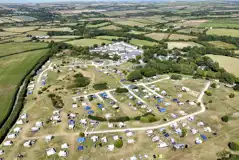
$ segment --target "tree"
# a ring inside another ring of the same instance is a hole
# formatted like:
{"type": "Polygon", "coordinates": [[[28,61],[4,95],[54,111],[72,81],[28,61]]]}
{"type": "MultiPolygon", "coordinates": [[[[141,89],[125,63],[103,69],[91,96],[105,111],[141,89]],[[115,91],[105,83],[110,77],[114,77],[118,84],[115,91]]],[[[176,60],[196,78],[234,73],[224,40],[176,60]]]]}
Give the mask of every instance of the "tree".
{"type": "Polygon", "coordinates": [[[144,68],[140,69],[141,74],[146,77],[149,77],[156,76],[157,70],[153,68],[144,68]]]}
{"type": "Polygon", "coordinates": [[[93,47],[93,48],[97,48],[98,46],[98,44],[94,44],[93,47]]]}
{"type": "Polygon", "coordinates": [[[85,134],[82,132],[80,132],[79,136],[81,137],[85,137],[85,134]]]}
{"type": "Polygon", "coordinates": [[[234,93],[230,93],[229,96],[229,98],[234,98],[235,96],[235,94],[234,93]]]}
{"type": "Polygon", "coordinates": [[[128,80],[131,81],[139,80],[143,78],[142,74],[141,74],[140,70],[138,70],[130,72],[128,76],[127,77],[128,80]]]}
{"type": "Polygon", "coordinates": [[[228,146],[229,146],[230,149],[234,151],[238,151],[239,150],[239,146],[238,142],[229,142],[228,146]]]}
{"type": "Polygon", "coordinates": [[[107,83],[105,82],[103,83],[98,83],[93,85],[93,88],[96,90],[103,90],[108,88],[107,83]]]}
{"type": "Polygon", "coordinates": [[[207,90],[204,92],[207,96],[212,96],[212,95],[211,91],[207,90]]]}
{"type": "Polygon", "coordinates": [[[128,89],[126,88],[116,88],[115,92],[118,93],[127,93],[128,91],[128,89]]]}
{"type": "Polygon", "coordinates": [[[171,79],[176,80],[181,80],[182,78],[182,76],[181,75],[173,74],[172,76],[171,74],[171,79]]]}
{"type": "Polygon", "coordinates": [[[122,148],[123,144],[123,140],[121,139],[119,139],[115,141],[114,146],[117,148],[122,148]]]}
{"type": "Polygon", "coordinates": [[[220,119],[224,122],[228,122],[229,120],[229,116],[227,115],[224,116],[220,119]]]}
{"type": "Polygon", "coordinates": [[[216,83],[212,83],[211,86],[212,88],[216,88],[217,86],[217,84],[216,83]]]}
{"type": "Polygon", "coordinates": [[[185,137],[187,134],[187,129],[183,128],[182,130],[182,134],[181,137],[185,137]]]}

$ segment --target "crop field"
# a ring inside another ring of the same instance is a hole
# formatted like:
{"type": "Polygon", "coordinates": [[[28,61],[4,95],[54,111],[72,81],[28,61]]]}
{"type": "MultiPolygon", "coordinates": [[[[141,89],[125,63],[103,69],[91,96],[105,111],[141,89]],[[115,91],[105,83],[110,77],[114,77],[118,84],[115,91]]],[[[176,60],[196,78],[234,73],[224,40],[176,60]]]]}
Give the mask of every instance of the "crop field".
{"type": "Polygon", "coordinates": [[[47,35],[47,32],[41,31],[30,31],[26,33],[29,34],[33,36],[43,36],[47,35]]]}
{"type": "Polygon", "coordinates": [[[227,19],[229,20],[222,19],[224,20],[210,20],[207,22],[200,24],[199,27],[203,28],[207,28],[206,27],[208,28],[210,27],[217,28],[239,28],[239,24],[238,20],[233,20],[227,19]]]}
{"type": "Polygon", "coordinates": [[[14,94],[16,89],[16,86],[25,75],[36,63],[47,51],[47,49],[43,49],[45,50],[41,50],[23,53],[18,55],[9,56],[9,57],[0,58],[0,107],[1,105],[0,121],[2,121],[5,117],[8,112],[9,112],[9,108],[14,94]]]}
{"type": "Polygon", "coordinates": [[[94,44],[101,45],[103,43],[107,44],[111,43],[111,41],[98,39],[78,39],[80,40],[75,40],[67,42],[67,43],[77,46],[93,46],[94,44]]]}
{"type": "Polygon", "coordinates": [[[226,49],[235,49],[238,48],[234,45],[229,43],[227,43],[220,41],[210,41],[209,44],[211,44],[216,47],[226,49]]]}
{"type": "Polygon", "coordinates": [[[167,39],[169,35],[168,33],[152,33],[144,35],[146,36],[156,40],[160,40],[167,39]]]}
{"type": "Polygon", "coordinates": [[[120,30],[122,28],[114,25],[108,25],[110,26],[105,26],[98,29],[107,30],[120,30]]]}
{"type": "Polygon", "coordinates": [[[167,42],[168,45],[168,49],[178,48],[181,49],[186,47],[190,47],[191,45],[191,47],[196,46],[200,47],[201,45],[194,42],[167,42]]]}
{"type": "Polygon", "coordinates": [[[188,20],[184,22],[181,24],[184,26],[196,27],[208,21],[209,20],[188,20]]]}
{"type": "Polygon", "coordinates": [[[121,37],[113,36],[98,36],[95,38],[105,40],[111,40],[120,38],[121,37]]]}
{"type": "Polygon", "coordinates": [[[207,33],[209,35],[225,36],[239,37],[239,30],[233,29],[210,29],[212,30],[208,30],[207,33]]]}
{"type": "Polygon", "coordinates": [[[152,42],[145,40],[134,39],[130,40],[130,43],[134,45],[142,47],[143,46],[150,46],[157,45],[157,43],[156,42],[152,42]]]}
{"type": "Polygon", "coordinates": [[[12,32],[21,33],[35,30],[39,27],[14,27],[10,28],[3,28],[5,31],[10,32],[12,32]]]}
{"type": "Polygon", "coordinates": [[[0,32],[0,37],[5,37],[15,35],[18,33],[8,32],[0,32]]]}
{"type": "Polygon", "coordinates": [[[204,29],[200,28],[188,28],[186,29],[181,29],[176,32],[181,33],[188,33],[188,34],[192,32],[197,33],[203,33],[204,29]]]}
{"type": "Polygon", "coordinates": [[[132,30],[129,32],[127,32],[131,34],[142,35],[146,33],[147,32],[137,31],[132,30]]]}
{"type": "Polygon", "coordinates": [[[156,22],[157,23],[164,23],[168,22],[168,20],[161,17],[161,16],[155,15],[157,16],[145,17],[145,19],[156,22]]]}
{"type": "Polygon", "coordinates": [[[222,67],[227,71],[234,74],[234,75],[239,76],[239,69],[238,71],[239,63],[239,59],[225,56],[215,55],[206,55],[208,56],[214,60],[214,61],[218,62],[221,67],[222,67]]]}
{"type": "Polygon", "coordinates": [[[141,17],[137,18],[130,18],[129,20],[141,23],[148,24],[146,25],[151,24],[155,24],[156,22],[151,20],[144,17],[141,18],[141,17]]]}
{"type": "Polygon", "coordinates": [[[47,44],[45,43],[32,43],[28,42],[30,43],[14,43],[0,44],[0,56],[9,55],[9,54],[21,52],[34,49],[40,48],[47,47],[47,44]]]}
{"type": "Polygon", "coordinates": [[[85,27],[92,28],[97,28],[106,26],[110,24],[109,22],[103,22],[105,23],[101,23],[96,25],[89,24],[85,27]]]}
{"type": "Polygon", "coordinates": [[[145,26],[149,24],[147,24],[135,21],[129,20],[118,20],[120,21],[115,21],[116,24],[124,25],[133,26],[144,27],[145,26]]]}
{"type": "Polygon", "coordinates": [[[195,39],[198,37],[193,36],[178,34],[172,34],[169,36],[169,40],[186,40],[195,39]]]}
{"type": "Polygon", "coordinates": [[[41,31],[47,31],[45,32],[52,31],[58,31],[71,32],[72,31],[71,28],[67,27],[64,27],[60,28],[42,28],[38,30],[41,31]]]}

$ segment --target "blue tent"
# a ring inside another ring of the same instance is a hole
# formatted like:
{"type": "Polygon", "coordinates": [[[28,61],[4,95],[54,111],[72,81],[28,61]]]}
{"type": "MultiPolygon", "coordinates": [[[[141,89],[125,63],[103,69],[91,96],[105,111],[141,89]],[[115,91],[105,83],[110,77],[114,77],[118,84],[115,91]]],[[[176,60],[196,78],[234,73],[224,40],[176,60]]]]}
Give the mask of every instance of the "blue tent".
{"type": "Polygon", "coordinates": [[[78,143],[83,143],[87,140],[83,137],[79,137],[77,140],[78,143]]]}
{"type": "Polygon", "coordinates": [[[89,111],[88,112],[89,116],[90,115],[94,114],[94,112],[95,111],[91,110],[89,111]]]}
{"type": "Polygon", "coordinates": [[[201,134],[200,136],[205,142],[207,139],[207,137],[206,136],[201,134]]]}
{"type": "Polygon", "coordinates": [[[157,99],[157,101],[158,103],[163,102],[163,99],[157,99]]]}
{"type": "Polygon", "coordinates": [[[164,134],[165,137],[169,137],[169,134],[167,133],[164,134]]]}
{"type": "Polygon", "coordinates": [[[178,102],[178,100],[179,99],[175,98],[171,100],[174,102],[178,102]]]}
{"type": "Polygon", "coordinates": [[[102,109],[103,108],[103,104],[98,104],[98,106],[97,104],[98,108],[102,109]]]}
{"type": "Polygon", "coordinates": [[[90,110],[92,108],[89,106],[87,106],[86,105],[85,110],[90,110]]]}
{"type": "Polygon", "coordinates": [[[80,151],[81,151],[85,148],[82,146],[78,146],[77,150],[78,149],[80,151]]]}
{"type": "Polygon", "coordinates": [[[162,112],[166,112],[166,108],[160,108],[159,111],[162,112]]]}
{"type": "Polygon", "coordinates": [[[75,124],[75,121],[74,120],[70,120],[69,119],[68,124],[75,124]]]}

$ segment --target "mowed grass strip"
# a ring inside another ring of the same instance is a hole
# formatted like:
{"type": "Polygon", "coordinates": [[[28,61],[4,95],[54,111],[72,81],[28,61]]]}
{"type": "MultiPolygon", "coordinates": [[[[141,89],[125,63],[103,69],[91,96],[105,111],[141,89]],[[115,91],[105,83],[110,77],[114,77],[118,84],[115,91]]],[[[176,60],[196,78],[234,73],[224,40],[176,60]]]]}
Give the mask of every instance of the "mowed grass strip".
{"type": "Polygon", "coordinates": [[[239,30],[233,29],[211,29],[207,31],[207,35],[213,35],[222,36],[226,36],[239,37],[239,30]]]}
{"type": "Polygon", "coordinates": [[[136,46],[141,46],[139,47],[146,46],[153,46],[158,44],[158,43],[145,40],[133,39],[129,41],[131,42],[130,43],[136,46]]]}
{"type": "Polygon", "coordinates": [[[156,40],[160,40],[167,39],[169,35],[169,33],[152,33],[144,35],[146,36],[156,40]]]}
{"type": "Polygon", "coordinates": [[[224,69],[230,73],[235,74],[233,75],[239,76],[239,69],[238,71],[239,65],[239,59],[225,56],[215,55],[205,55],[211,58],[215,61],[219,63],[220,66],[224,68],[224,69]]]}
{"type": "Polygon", "coordinates": [[[75,40],[67,42],[67,43],[71,44],[75,46],[93,46],[94,44],[101,45],[103,43],[107,44],[111,43],[111,41],[99,39],[78,39],[80,40],[75,40]]]}
{"type": "Polygon", "coordinates": [[[180,34],[172,34],[169,36],[169,40],[186,40],[195,39],[198,37],[186,35],[180,34]]]}
{"type": "Polygon", "coordinates": [[[1,108],[0,117],[0,123],[4,119],[10,110],[11,104],[13,97],[14,96],[17,89],[17,86],[28,72],[29,72],[39,59],[47,53],[48,49],[42,49],[44,50],[33,51],[20,54],[6,57],[2,58],[0,58],[0,110],[1,108]]]}
{"type": "Polygon", "coordinates": [[[9,55],[15,53],[26,51],[34,49],[47,47],[47,44],[45,43],[33,43],[29,42],[25,43],[13,43],[15,42],[12,43],[0,44],[0,57],[2,56],[9,55]]]}
{"type": "Polygon", "coordinates": [[[218,48],[227,49],[235,49],[238,48],[234,45],[233,44],[227,43],[220,41],[212,41],[208,42],[208,43],[218,48]]]}

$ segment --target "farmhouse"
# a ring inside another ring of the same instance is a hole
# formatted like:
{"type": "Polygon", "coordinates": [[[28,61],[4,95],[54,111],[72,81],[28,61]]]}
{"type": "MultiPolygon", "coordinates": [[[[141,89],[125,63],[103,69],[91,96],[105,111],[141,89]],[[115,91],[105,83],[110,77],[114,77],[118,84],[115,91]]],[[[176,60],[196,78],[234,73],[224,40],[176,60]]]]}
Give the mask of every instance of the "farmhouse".
{"type": "Polygon", "coordinates": [[[90,52],[95,53],[99,53],[104,54],[108,53],[112,58],[115,54],[120,56],[121,58],[121,60],[126,60],[134,58],[136,58],[137,55],[141,55],[143,52],[143,50],[139,49],[138,48],[138,47],[128,44],[124,42],[115,42],[115,43],[99,47],[95,48],[91,50],[90,51],[90,52]]]}

